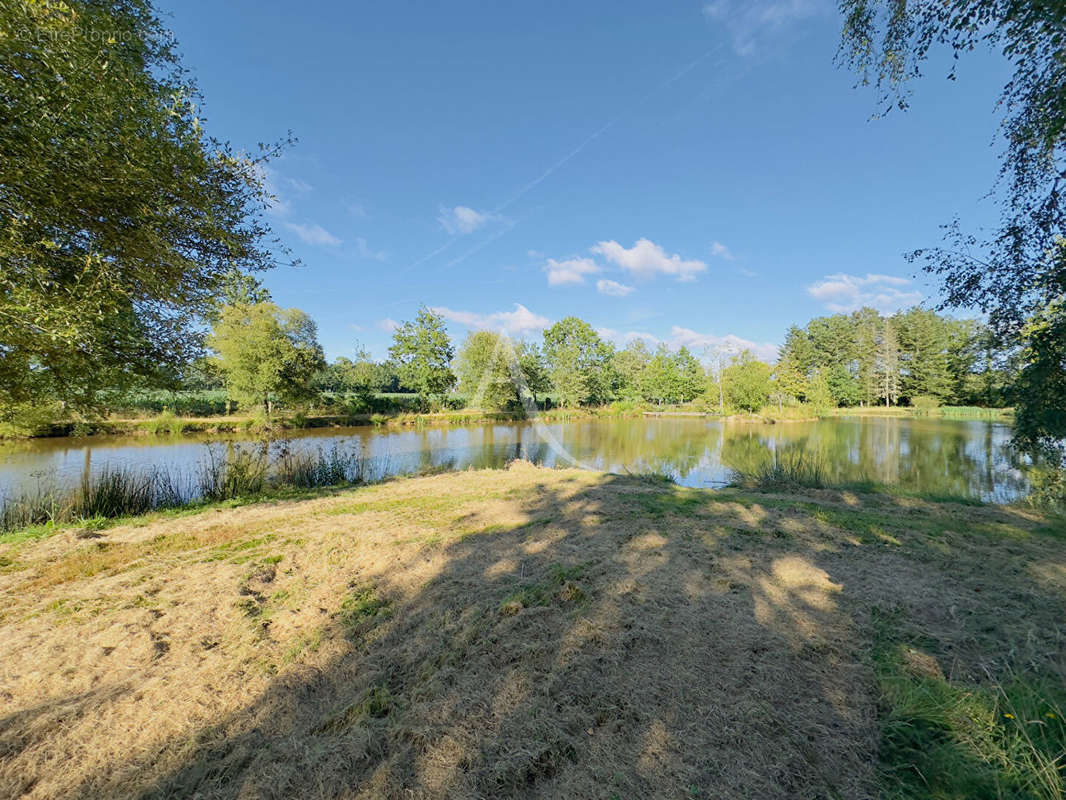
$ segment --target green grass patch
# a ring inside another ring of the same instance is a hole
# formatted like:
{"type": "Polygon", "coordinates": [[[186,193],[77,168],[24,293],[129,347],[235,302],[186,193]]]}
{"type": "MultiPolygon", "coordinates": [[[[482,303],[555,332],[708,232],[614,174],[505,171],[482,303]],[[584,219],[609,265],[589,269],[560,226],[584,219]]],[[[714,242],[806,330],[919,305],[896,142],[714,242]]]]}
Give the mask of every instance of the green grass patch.
{"type": "Polygon", "coordinates": [[[970,800],[995,800],[1033,798],[1040,800],[1061,800],[1066,792],[1066,723],[1063,716],[1066,694],[1061,677],[1014,672],[1001,681],[978,684],[946,677],[937,658],[937,642],[908,627],[898,612],[876,612],[873,617],[874,631],[873,659],[880,693],[881,762],[880,769],[886,798],[954,798],[970,800]]]}
{"type": "Polygon", "coordinates": [[[557,602],[566,603],[579,603],[586,599],[586,593],[578,582],[585,574],[586,565],[582,564],[567,566],[555,564],[551,567],[547,579],[540,582],[520,584],[517,589],[505,597],[500,605],[500,610],[505,614],[514,614],[525,608],[551,605],[557,602]]]}
{"type": "Polygon", "coordinates": [[[336,615],[337,621],[346,628],[352,630],[362,628],[368,623],[375,623],[382,620],[391,614],[392,606],[390,602],[380,596],[373,585],[355,586],[344,598],[336,615]]]}
{"type": "Polygon", "coordinates": [[[696,490],[688,490],[675,487],[671,490],[652,492],[636,492],[628,496],[627,501],[638,508],[640,512],[653,517],[661,517],[666,515],[687,516],[694,516],[700,511],[706,509],[708,500],[707,494],[696,490]]]}

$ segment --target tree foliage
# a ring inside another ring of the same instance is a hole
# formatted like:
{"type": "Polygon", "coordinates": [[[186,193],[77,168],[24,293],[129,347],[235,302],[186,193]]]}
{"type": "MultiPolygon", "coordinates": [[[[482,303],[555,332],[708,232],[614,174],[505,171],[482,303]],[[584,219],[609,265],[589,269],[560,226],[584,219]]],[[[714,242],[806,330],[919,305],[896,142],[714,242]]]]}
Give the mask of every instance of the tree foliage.
{"type": "Polygon", "coordinates": [[[443,397],[455,384],[457,379],[451,368],[454,351],[443,317],[423,305],[419,309],[415,320],[402,323],[393,333],[393,344],[389,350],[390,356],[397,365],[398,374],[403,384],[415,390],[420,396],[425,407],[431,399],[443,397]]]}
{"type": "Polygon", "coordinates": [[[1066,201],[1062,193],[1066,172],[1066,4],[1058,0],[946,0],[942,2],[908,3],[893,0],[841,0],[845,19],[840,58],[860,73],[864,83],[877,83],[886,107],[906,108],[911,79],[921,76],[921,66],[934,46],[945,46],[957,56],[981,46],[999,50],[1012,64],[1014,73],[1002,91],[1000,106],[1005,115],[1002,128],[1006,142],[999,180],[993,192],[1000,207],[1000,223],[992,232],[966,233],[958,219],[946,227],[946,245],[913,252],[928,272],[941,276],[946,306],[982,308],[1001,342],[1023,337],[1030,370],[1014,398],[1022,424],[1017,428],[1022,444],[1059,450],[1066,435],[1059,412],[1066,400],[1060,391],[1066,366],[1052,332],[1066,296],[1066,272],[1060,240],[1066,230],[1066,201]]]}
{"type": "Polygon", "coordinates": [[[213,362],[222,376],[229,397],[249,406],[262,405],[269,414],[275,398],[287,401],[298,401],[311,395],[311,379],[324,365],[322,349],[318,343],[316,325],[308,315],[298,309],[282,309],[271,303],[233,305],[222,310],[207,343],[215,354],[213,362]]]}
{"type": "Polygon", "coordinates": [[[180,65],[172,38],[156,17],[149,0],[12,0],[0,4],[0,281],[0,405],[6,407],[54,396],[77,406],[92,407],[99,389],[162,381],[200,352],[201,334],[197,324],[227,274],[264,268],[274,263],[261,213],[267,200],[258,163],[278,150],[265,147],[255,160],[206,135],[198,110],[198,91],[180,65]]]}
{"type": "Polygon", "coordinates": [[[588,323],[576,317],[571,316],[557,322],[544,332],[544,355],[552,382],[562,405],[596,404],[608,401],[613,391],[614,377],[612,361],[613,347],[602,339],[588,323]]]}
{"type": "Polygon", "coordinates": [[[546,371],[536,347],[522,343],[514,344],[506,334],[483,330],[469,333],[459,350],[455,365],[460,388],[467,396],[469,402],[478,407],[500,409],[521,406],[526,399],[534,403],[538,394],[542,394],[550,388],[546,371]]]}
{"type": "Polygon", "coordinates": [[[836,406],[892,404],[918,396],[935,397],[940,401],[964,404],[1003,403],[1002,387],[1009,382],[1010,348],[999,347],[987,326],[972,320],[956,320],[918,307],[886,318],[870,307],[850,313],[812,319],[804,329],[794,326],[788,332],[775,369],[779,388],[791,397],[805,397],[800,390],[808,387],[816,370],[821,370],[836,406]]]}
{"type": "Polygon", "coordinates": [[[772,388],[771,381],[772,368],[767,364],[756,359],[750,351],[745,350],[733,359],[723,372],[724,390],[727,402],[734,407],[751,412],[758,412],[767,402],[772,388]]]}

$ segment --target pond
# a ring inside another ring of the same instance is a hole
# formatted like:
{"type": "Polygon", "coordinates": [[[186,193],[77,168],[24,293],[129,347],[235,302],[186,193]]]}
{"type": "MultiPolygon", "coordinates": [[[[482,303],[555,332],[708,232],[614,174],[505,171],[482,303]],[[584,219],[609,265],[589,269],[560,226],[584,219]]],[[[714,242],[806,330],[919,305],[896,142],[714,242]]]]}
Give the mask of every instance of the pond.
{"type": "MultiPolygon", "coordinates": [[[[798,450],[820,463],[832,481],[870,479],[916,491],[968,497],[1006,503],[1026,494],[1028,486],[1023,466],[1009,448],[1010,426],[995,422],[856,417],[781,424],[737,424],[708,418],[649,417],[635,418],[588,419],[540,425],[533,422],[401,429],[372,427],[316,429],[287,432],[287,446],[293,450],[338,448],[374,464],[371,474],[381,476],[431,468],[457,469],[495,467],[519,457],[550,466],[571,464],[614,472],[664,471],[684,486],[717,487],[727,484],[734,469],[751,469],[798,450]]],[[[86,476],[107,468],[139,470],[164,469],[175,476],[194,477],[213,449],[216,457],[234,446],[250,446],[258,440],[245,436],[185,435],[170,437],[100,437],[28,440],[0,443],[0,496],[12,496],[40,485],[74,486],[86,476]]]]}

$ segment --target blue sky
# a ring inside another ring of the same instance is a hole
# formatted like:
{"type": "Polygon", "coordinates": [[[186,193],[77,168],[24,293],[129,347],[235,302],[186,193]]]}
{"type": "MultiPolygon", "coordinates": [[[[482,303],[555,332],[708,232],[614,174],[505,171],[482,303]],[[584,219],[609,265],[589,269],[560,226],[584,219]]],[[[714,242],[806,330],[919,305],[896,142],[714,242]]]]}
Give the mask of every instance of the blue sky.
{"type": "Polygon", "coordinates": [[[315,317],[327,356],[351,355],[357,341],[383,357],[394,321],[412,318],[420,301],[442,310],[457,338],[473,327],[500,327],[517,336],[537,337],[542,326],[574,313],[621,343],[636,336],[695,348],[750,345],[768,357],[790,324],[867,302],[887,311],[936,298],[936,288],[903,259],[904,251],[939,242],[939,225],[959,214],[970,225],[992,221],[988,192],[997,171],[995,99],[1008,73],[1000,58],[976,53],[961,63],[958,81],[946,81],[947,59],[932,62],[907,111],[871,121],[877,97],[833,62],[840,31],[834,3],[820,0],[721,0],[664,4],[650,1],[389,3],[245,0],[162,2],[184,58],[204,91],[208,131],[243,148],[282,137],[291,128],[300,142],[270,167],[269,179],[279,201],[270,214],[272,225],[305,266],[272,270],[264,279],[279,305],[300,307],[315,317]]]}

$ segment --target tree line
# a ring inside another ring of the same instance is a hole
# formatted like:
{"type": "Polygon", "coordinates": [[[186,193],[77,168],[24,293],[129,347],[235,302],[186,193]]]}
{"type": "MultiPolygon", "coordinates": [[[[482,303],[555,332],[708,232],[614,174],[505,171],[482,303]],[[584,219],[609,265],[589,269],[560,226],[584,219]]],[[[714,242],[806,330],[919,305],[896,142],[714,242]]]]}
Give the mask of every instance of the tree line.
{"type": "Polygon", "coordinates": [[[470,332],[456,347],[441,316],[425,306],[395,329],[387,360],[377,361],[362,347],[353,358],[341,357],[326,364],[313,321],[298,309],[281,309],[257,292],[221,308],[207,342],[212,354],[195,372],[199,380],[222,386],[242,405],[261,406],[269,413],[275,399],[295,403],[312,400],[323,392],[356,396],[367,404],[381,392],[417,393],[422,409],[445,405],[456,393],[478,408],[519,410],[548,403],[569,407],[602,405],[615,401],[657,404],[684,404],[700,400],[704,406],[755,412],[767,405],[806,403],[818,408],[872,405],[996,405],[1004,402],[1016,371],[1017,350],[999,346],[988,327],[975,320],[959,320],[917,308],[886,317],[872,309],[815,318],[804,327],[790,327],[776,364],[765,363],[746,351],[719,358],[703,352],[705,364],[685,346],[673,351],[661,342],[653,349],[640,337],[619,348],[579,317],[569,316],[548,327],[538,341],[514,341],[502,333],[484,330],[470,332]]]}
{"type": "Polygon", "coordinates": [[[802,328],[793,325],[788,331],[775,370],[779,391],[802,400],[827,391],[834,405],[849,406],[936,404],[999,406],[1009,404],[1009,391],[1018,373],[1019,349],[1001,344],[988,325],[972,319],[956,319],[916,307],[887,317],[869,307],[850,313],[815,318],[802,328]]]}

